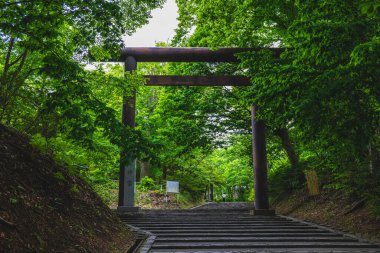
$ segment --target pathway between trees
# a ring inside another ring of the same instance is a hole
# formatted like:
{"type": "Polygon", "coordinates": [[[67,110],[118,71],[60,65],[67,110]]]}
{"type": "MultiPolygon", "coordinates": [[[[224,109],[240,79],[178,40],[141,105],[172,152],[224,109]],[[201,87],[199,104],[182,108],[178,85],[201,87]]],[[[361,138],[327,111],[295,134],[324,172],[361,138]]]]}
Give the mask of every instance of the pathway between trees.
{"type": "Polygon", "coordinates": [[[124,222],[141,230],[148,231],[151,235],[140,252],[322,252],[380,252],[379,246],[360,241],[356,238],[324,227],[283,216],[250,216],[248,205],[241,203],[236,204],[230,203],[213,203],[190,210],[144,210],[139,217],[121,217],[124,222]]]}

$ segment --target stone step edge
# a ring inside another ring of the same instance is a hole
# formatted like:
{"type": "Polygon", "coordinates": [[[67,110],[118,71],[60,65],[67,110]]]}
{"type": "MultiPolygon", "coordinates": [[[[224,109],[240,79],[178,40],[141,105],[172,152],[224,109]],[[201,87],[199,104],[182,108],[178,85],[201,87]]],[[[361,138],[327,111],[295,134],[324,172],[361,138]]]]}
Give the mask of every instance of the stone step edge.
{"type": "Polygon", "coordinates": [[[324,243],[295,243],[289,242],[289,244],[284,243],[278,244],[271,244],[265,243],[261,244],[253,243],[231,243],[226,245],[225,243],[200,243],[196,244],[192,243],[183,243],[173,244],[157,243],[153,245],[152,249],[171,249],[175,250],[186,249],[191,245],[191,248],[195,250],[206,249],[229,249],[233,248],[254,249],[261,249],[265,248],[272,249],[280,249],[303,248],[307,248],[315,250],[318,249],[329,249],[333,250],[337,248],[347,249],[351,250],[356,249],[380,249],[377,245],[362,243],[324,243]]]}
{"type": "Polygon", "coordinates": [[[153,243],[155,242],[156,236],[150,232],[128,224],[124,223],[129,229],[137,234],[137,239],[133,246],[125,253],[148,253],[152,247],[153,243]]]}
{"type": "Polygon", "coordinates": [[[346,231],[338,230],[340,229],[328,227],[321,224],[317,224],[317,223],[298,219],[293,217],[282,215],[276,215],[283,218],[286,218],[293,221],[309,225],[313,225],[315,227],[323,229],[336,234],[341,235],[345,237],[352,238],[358,240],[359,242],[366,243],[370,244],[375,245],[380,248],[380,244],[378,243],[372,242],[368,240],[361,238],[360,236],[354,235],[346,231]]]}

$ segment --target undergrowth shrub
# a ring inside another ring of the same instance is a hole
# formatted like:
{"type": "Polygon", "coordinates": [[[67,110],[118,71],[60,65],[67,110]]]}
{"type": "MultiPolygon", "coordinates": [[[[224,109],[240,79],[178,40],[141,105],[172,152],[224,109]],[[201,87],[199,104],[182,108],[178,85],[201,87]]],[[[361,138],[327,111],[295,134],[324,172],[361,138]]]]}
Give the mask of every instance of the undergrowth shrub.
{"type": "Polygon", "coordinates": [[[110,180],[107,182],[105,182],[101,184],[97,183],[93,183],[91,184],[96,193],[99,195],[106,205],[116,204],[118,200],[118,183],[114,181],[110,180]]]}
{"type": "Polygon", "coordinates": [[[276,199],[284,195],[285,194],[293,192],[295,190],[300,189],[305,186],[305,178],[303,170],[305,166],[301,162],[299,167],[295,169],[290,166],[290,164],[284,164],[278,167],[274,170],[269,171],[268,178],[269,194],[271,198],[276,199]]]}
{"type": "Polygon", "coordinates": [[[145,176],[145,177],[141,179],[140,183],[136,186],[138,190],[143,191],[153,190],[157,190],[158,189],[156,184],[153,179],[147,176],[145,176]]]}

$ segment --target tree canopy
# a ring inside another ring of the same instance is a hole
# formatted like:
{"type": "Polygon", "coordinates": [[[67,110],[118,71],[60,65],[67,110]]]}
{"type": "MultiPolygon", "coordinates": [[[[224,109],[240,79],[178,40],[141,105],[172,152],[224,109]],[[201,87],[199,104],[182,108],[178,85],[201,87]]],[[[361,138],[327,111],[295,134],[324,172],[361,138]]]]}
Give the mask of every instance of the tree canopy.
{"type": "MultiPolygon", "coordinates": [[[[302,185],[304,179],[302,171],[306,169],[317,169],[325,184],[338,188],[343,188],[358,194],[370,195],[375,199],[374,194],[364,189],[369,186],[372,191],[379,188],[373,178],[378,178],[379,174],[373,168],[377,166],[379,150],[379,54],[379,4],[372,1],[210,1],[185,0],[177,1],[180,12],[180,22],[173,45],[181,46],[238,47],[252,47],[257,48],[280,47],[286,49],[279,58],[275,58],[266,50],[240,55],[241,63],[234,73],[242,73],[251,78],[252,86],[247,89],[231,89],[226,92],[224,106],[230,103],[235,115],[243,122],[249,122],[249,113],[236,115],[237,108],[246,109],[253,104],[260,106],[259,117],[265,120],[269,132],[269,163],[272,167],[271,174],[276,174],[276,168],[286,168],[289,161],[290,168],[278,172],[289,176],[287,187],[302,185]],[[279,157],[287,156],[287,162],[279,157]]],[[[235,124],[235,131],[244,125],[235,124]]],[[[227,121],[237,119],[227,117],[227,121]]]]}
{"type": "Polygon", "coordinates": [[[149,63],[139,64],[139,69],[131,74],[124,74],[121,65],[97,65],[91,70],[84,68],[88,61],[115,58],[123,44],[122,36],[133,32],[148,21],[151,9],[160,7],[164,1],[1,1],[0,32],[0,87],[0,121],[30,134],[34,143],[57,157],[88,178],[105,198],[109,197],[108,189],[114,187],[117,174],[120,148],[127,150],[130,157],[138,157],[140,171],[158,181],[177,178],[185,190],[194,196],[201,196],[209,185],[215,185],[217,193],[227,192],[231,198],[239,190],[246,199],[253,199],[252,187],[250,105],[259,105],[259,118],[266,123],[268,134],[267,148],[271,197],[276,199],[282,192],[304,187],[304,170],[316,170],[323,186],[341,189],[366,198],[378,208],[380,147],[380,47],[379,4],[375,1],[364,0],[278,1],[228,0],[224,1],[176,0],[179,10],[179,25],[171,45],[160,42],[159,46],[186,47],[249,47],[262,49],[252,52],[239,54],[240,64],[193,63],[157,64],[149,63]],[[251,79],[251,87],[143,87],[143,74],[206,75],[245,75],[251,79]],[[132,89],[137,89],[137,114],[136,129],[124,128],[120,121],[122,95],[131,93],[132,89]],[[278,58],[265,48],[282,47],[284,51],[278,58]]]}

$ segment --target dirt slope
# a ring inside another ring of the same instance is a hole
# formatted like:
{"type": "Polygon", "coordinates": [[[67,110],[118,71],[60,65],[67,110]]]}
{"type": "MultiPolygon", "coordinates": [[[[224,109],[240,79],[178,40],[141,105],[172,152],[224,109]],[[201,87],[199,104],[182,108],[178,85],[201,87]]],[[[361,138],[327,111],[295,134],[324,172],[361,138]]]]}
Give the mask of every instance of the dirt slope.
{"type": "Polygon", "coordinates": [[[69,174],[65,168],[56,164],[51,157],[43,155],[29,144],[24,136],[0,124],[0,252],[124,252],[135,242],[135,235],[127,229],[91,189],[85,181],[78,177],[69,174]]]}
{"type": "Polygon", "coordinates": [[[360,238],[379,244],[380,244],[380,217],[375,217],[369,210],[365,202],[358,199],[351,198],[348,194],[341,191],[333,190],[323,190],[319,196],[313,197],[309,197],[306,191],[300,191],[292,195],[284,197],[280,200],[273,203],[277,213],[320,224],[344,231],[349,233],[354,234],[360,238]]]}

